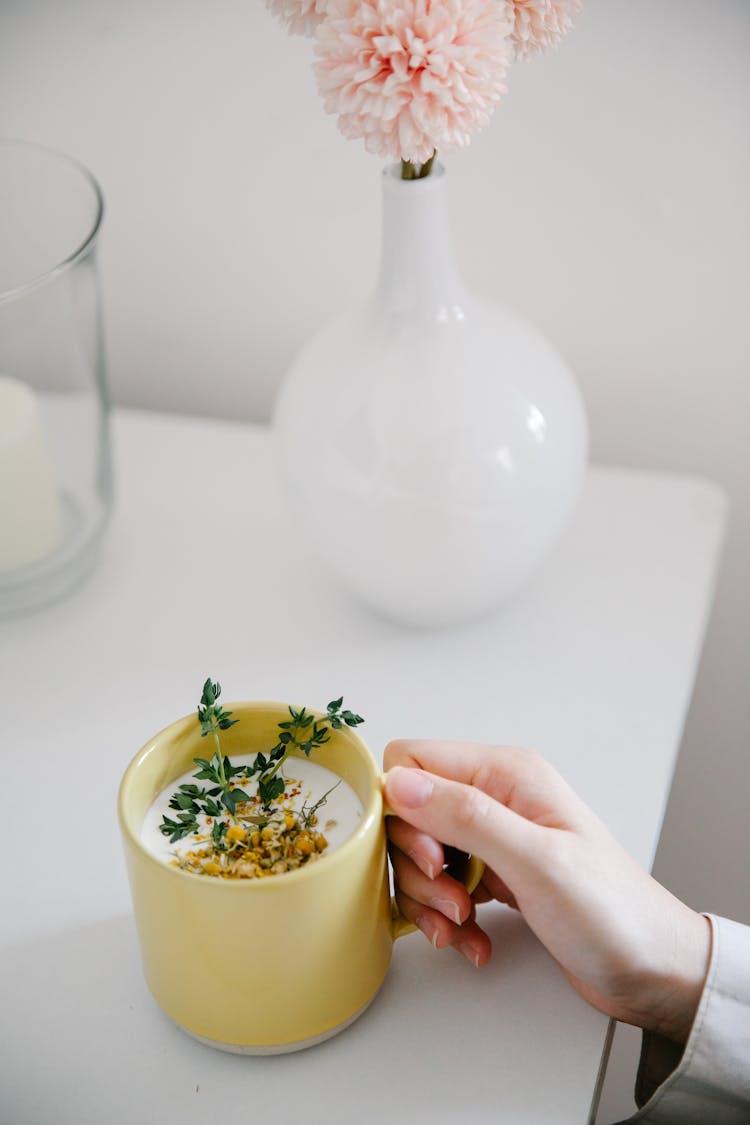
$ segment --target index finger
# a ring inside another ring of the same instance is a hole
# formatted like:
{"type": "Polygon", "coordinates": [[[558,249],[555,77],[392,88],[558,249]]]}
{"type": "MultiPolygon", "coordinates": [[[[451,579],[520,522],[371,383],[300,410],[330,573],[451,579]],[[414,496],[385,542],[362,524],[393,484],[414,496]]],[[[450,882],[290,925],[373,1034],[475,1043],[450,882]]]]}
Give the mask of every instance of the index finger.
{"type": "Polygon", "coordinates": [[[393,741],[384,749],[384,767],[386,772],[395,766],[419,768],[446,779],[478,788],[523,817],[554,827],[577,826],[589,822],[593,814],[548,761],[536,752],[525,748],[457,741],[405,739],[393,741]]]}

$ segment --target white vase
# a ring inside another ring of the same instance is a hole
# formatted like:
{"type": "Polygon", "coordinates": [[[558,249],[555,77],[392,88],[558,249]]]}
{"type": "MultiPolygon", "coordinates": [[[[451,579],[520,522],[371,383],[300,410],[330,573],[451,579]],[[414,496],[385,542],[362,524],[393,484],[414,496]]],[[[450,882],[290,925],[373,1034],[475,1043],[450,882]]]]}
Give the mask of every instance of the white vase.
{"type": "Polygon", "coordinates": [[[330,323],[309,342],[289,370],[277,401],[274,424],[291,506],[315,547],[344,584],[370,606],[399,622],[423,626],[452,624],[478,616],[505,599],[531,575],[567,524],[579,495],[586,463],[587,429],[581,397],[569,369],[544,337],[512,312],[468,293],[455,268],[448,231],[445,170],[437,166],[427,179],[401,181],[397,167],[384,170],[384,233],[380,276],[370,299],[330,323]]]}

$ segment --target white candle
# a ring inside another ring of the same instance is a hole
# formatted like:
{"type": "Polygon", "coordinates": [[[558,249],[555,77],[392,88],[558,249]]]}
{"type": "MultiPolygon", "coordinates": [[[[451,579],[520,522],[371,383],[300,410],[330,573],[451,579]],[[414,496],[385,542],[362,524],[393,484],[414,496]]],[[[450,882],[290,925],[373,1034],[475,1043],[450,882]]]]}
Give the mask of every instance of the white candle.
{"type": "Polygon", "coordinates": [[[16,379],[0,374],[0,571],[9,571],[34,563],[50,553],[62,538],[62,515],[52,463],[45,437],[37,399],[29,386],[16,379]]]}

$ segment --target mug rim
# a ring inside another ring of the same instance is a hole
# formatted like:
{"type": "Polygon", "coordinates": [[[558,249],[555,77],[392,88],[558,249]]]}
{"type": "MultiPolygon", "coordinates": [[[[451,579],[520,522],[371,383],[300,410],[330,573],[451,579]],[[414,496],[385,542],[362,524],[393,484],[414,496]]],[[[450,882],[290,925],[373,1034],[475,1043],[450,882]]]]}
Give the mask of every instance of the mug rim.
{"type": "MultiPolygon", "coordinates": [[[[143,842],[127,821],[124,809],[125,797],[132,779],[145,759],[156,750],[163,737],[192,720],[196,721],[196,712],[192,712],[170,723],[148,739],[129,762],[119,784],[117,801],[118,819],[123,837],[141,856],[164,872],[179,878],[197,881],[202,885],[238,889],[254,886],[268,888],[289,885],[290,880],[296,883],[305,878],[316,877],[319,871],[330,871],[332,866],[345,860],[347,855],[370,832],[373,821],[384,820],[384,805],[381,773],[368,746],[356,730],[346,727],[347,731],[362,752],[373,780],[373,789],[369,800],[363,807],[361,822],[351,835],[329,856],[323,857],[327,862],[309,864],[272,878],[254,879],[225,879],[201,875],[172,866],[156,856],[143,842]]],[[[297,704],[280,701],[241,700],[226,703],[227,709],[249,708],[253,710],[298,708],[297,704]]],[[[307,712],[321,719],[326,717],[326,713],[306,706],[307,712]]]]}

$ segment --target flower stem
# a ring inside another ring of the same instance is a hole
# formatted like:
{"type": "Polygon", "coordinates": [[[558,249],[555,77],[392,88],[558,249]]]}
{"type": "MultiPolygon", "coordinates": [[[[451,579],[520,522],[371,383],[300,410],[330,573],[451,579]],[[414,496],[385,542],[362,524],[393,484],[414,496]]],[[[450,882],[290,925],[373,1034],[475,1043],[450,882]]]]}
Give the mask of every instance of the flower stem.
{"type": "Polygon", "coordinates": [[[219,739],[218,733],[215,727],[213,727],[212,732],[216,748],[216,756],[218,765],[217,770],[222,786],[226,792],[229,788],[224,769],[222,752],[219,739]]]}
{"type": "Polygon", "coordinates": [[[436,155],[436,150],[425,164],[415,163],[401,159],[401,180],[415,180],[424,178],[430,175],[436,155]]]}
{"type": "Polygon", "coordinates": [[[267,782],[275,776],[284,764],[287,758],[288,752],[285,753],[274,765],[270,772],[264,771],[261,775],[261,779],[265,782],[267,782]]]}

